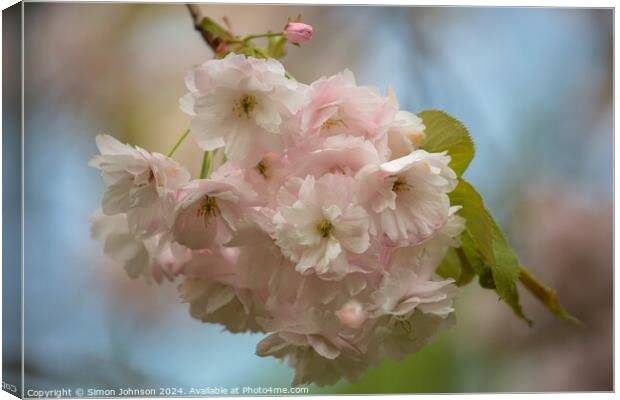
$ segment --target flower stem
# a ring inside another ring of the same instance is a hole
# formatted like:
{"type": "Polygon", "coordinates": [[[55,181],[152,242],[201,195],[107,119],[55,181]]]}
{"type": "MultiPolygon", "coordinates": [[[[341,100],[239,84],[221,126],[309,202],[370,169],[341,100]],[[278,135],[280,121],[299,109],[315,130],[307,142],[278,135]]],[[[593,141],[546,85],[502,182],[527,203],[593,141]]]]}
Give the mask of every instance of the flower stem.
{"type": "Polygon", "coordinates": [[[283,36],[283,32],[273,33],[269,32],[271,33],[257,34],[249,35],[241,39],[230,39],[226,40],[227,43],[232,44],[240,44],[249,45],[249,41],[260,38],[277,37],[283,36]]]}
{"type": "Polygon", "coordinates": [[[167,155],[168,157],[172,157],[175,152],[182,142],[183,142],[190,132],[190,130],[188,127],[183,133],[172,148],[168,153],[167,155]]]}
{"type": "Polygon", "coordinates": [[[263,50],[262,49],[257,47],[253,47],[253,50],[257,53],[262,57],[266,59],[269,58],[268,54],[263,50]]]}
{"type": "Polygon", "coordinates": [[[259,38],[262,38],[267,37],[265,38],[272,37],[278,37],[283,35],[283,32],[278,32],[274,33],[270,32],[269,33],[259,34],[255,34],[247,36],[242,40],[244,41],[248,41],[259,38]]]}
{"type": "Polygon", "coordinates": [[[200,179],[203,179],[208,177],[211,173],[213,165],[213,159],[214,151],[205,151],[203,156],[200,173],[200,179]]]}
{"type": "Polygon", "coordinates": [[[569,314],[559,303],[555,290],[546,287],[533,276],[525,267],[521,266],[519,269],[519,279],[526,289],[535,297],[554,314],[559,317],[574,323],[578,325],[582,325],[581,321],[569,314]]]}

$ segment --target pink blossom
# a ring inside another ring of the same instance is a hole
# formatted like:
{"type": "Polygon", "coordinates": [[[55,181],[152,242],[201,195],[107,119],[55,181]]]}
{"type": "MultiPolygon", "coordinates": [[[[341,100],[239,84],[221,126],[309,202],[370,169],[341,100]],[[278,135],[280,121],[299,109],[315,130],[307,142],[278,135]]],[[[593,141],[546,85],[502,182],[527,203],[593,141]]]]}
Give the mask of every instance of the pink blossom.
{"type": "Polygon", "coordinates": [[[244,207],[248,206],[255,199],[255,194],[242,180],[232,181],[234,180],[223,181],[205,179],[193,181],[182,189],[182,197],[176,209],[172,230],[175,240],[179,243],[193,249],[203,249],[218,245],[222,245],[232,239],[235,228],[243,217],[244,207]]]}
{"type": "Polygon", "coordinates": [[[432,154],[422,150],[416,150],[407,156],[385,163],[378,167],[371,165],[360,171],[357,176],[362,201],[372,210],[373,220],[372,230],[376,235],[384,234],[392,244],[416,244],[425,240],[446,223],[449,215],[450,202],[447,193],[454,189],[457,182],[455,173],[448,166],[450,159],[446,154],[432,154]]]}
{"type": "Polygon", "coordinates": [[[399,103],[391,86],[388,90],[388,96],[391,104],[397,111],[387,133],[388,144],[390,151],[391,159],[399,158],[407,155],[420,146],[425,137],[425,127],[422,120],[416,114],[403,110],[399,110],[399,103]]]}
{"type": "MultiPolygon", "coordinates": [[[[201,150],[219,150],[213,173],[206,179],[190,179],[189,173],[170,157],[122,144],[107,135],[96,138],[101,153],[90,164],[101,170],[106,186],[101,210],[92,219],[92,235],[104,243],[104,253],[124,266],[129,276],[159,282],[179,280],[178,291],[194,319],[223,325],[230,332],[261,332],[268,335],[257,345],[256,354],[284,359],[296,370],[293,384],[332,384],[342,377],[352,381],[387,357],[398,360],[418,350],[454,321],[453,301],[458,292],[452,280],[438,278],[435,272],[451,247],[458,247],[464,221],[448,196],[458,183],[447,153],[430,153],[418,147],[426,134],[423,122],[417,115],[400,109],[393,92],[383,97],[376,88],[358,85],[350,71],[319,79],[308,86],[285,77],[284,67],[277,61],[230,54],[223,59],[211,60],[192,70],[185,78],[189,93],[181,99],[181,108],[192,117],[191,132],[201,150]]],[[[312,37],[312,27],[292,21],[284,30],[290,42],[307,43],[312,37]]]]}
{"type": "Polygon", "coordinates": [[[309,43],[312,39],[313,34],[313,30],[312,26],[304,23],[291,21],[285,26],[284,31],[284,35],[290,42],[298,44],[302,44],[309,43]]]}
{"type": "Polygon", "coordinates": [[[389,127],[396,111],[390,104],[389,99],[380,95],[377,89],[363,86],[357,86],[352,71],[346,70],[342,73],[329,77],[324,77],[312,83],[308,100],[301,111],[302,118],[301,123],[304,134],[309,136],[320,134],[324,135],[341,134],[345,133],[356,136],[362,136],[374,142],[381,140],[389,127]]]}
{"type": "Polygon", "coordinates": [[[275,234],[276,242],[287,257],[297,263],[296,268],[300,273],[314,272],[332,279],[340,277],[349,272],[352,267],[346,258],[349,252],[358,254],[366,251],[369,246],[368,217],[364,209],[356,204],[354,191],[355,183],[352,178],[337,174],[327,174],[317,180],[311,175],[302,180],[295,178],[284,188],[281,196],[284,201],[288,198],[295,199],[292,204],[282,204],[272,219],[276,227],[275,234]]]}
{"type": "Polygon", "coordinates": [[[185,264],[190,258],[190,250],[166,239],[166,235],[161,233],[144,238],[138,235],[130,229],[127,214],[117,214],[109,217],[98,210],[91,216],[91,234],[93,238],[104,241],[104,253],[114,260],[123,264],[128,275],[132,278],[143,278],[149,282],[154,281],[160,283],[165,279],[171,281],[183,273],[185,264]]]}
{"type": "Polygon", "coordinates": [[[228,158],[237,161],[242,161],[249,165],[255,165],[266,152],[281,151],[283,133],[281,128],[301,106],[304,100],[304,85],[285,77],[285,70],[279,62],[273,59],[263,60],[230,53],[224,59],[208,61],[188,74],[185,80],[189,93],[180,100],[181,109],[192,116],[191,132],[202,149],[211,150],[223,147],[228,158]]]}
{"type": "Polygon", "coordinates": [[[106,189],[101,204],[103,213],[109,215],[126,214],[129,223],[128,228],[139,235],[146,236],[153,235],[160,229],[179,188],[189,181],[190,175],[179,163],[159,153],[151,153],[141,148],[127,145],[108,135],[97,135],[96,142],[101,154],[96,156],[88,164],[100,170],[106,184],[106,189]]]}
{"type": "Polygon", "coordinates": [[[289,176],[305,177],[309,174],[319,178],[328,173],[334,173],[352,176],[366,165],[379,165],[382,161],[373,143],[361,137],[342,134],[331,136],[318,136],[308,139],[304,145],[290,150],[287,156],[289,163],[289,176]]]}

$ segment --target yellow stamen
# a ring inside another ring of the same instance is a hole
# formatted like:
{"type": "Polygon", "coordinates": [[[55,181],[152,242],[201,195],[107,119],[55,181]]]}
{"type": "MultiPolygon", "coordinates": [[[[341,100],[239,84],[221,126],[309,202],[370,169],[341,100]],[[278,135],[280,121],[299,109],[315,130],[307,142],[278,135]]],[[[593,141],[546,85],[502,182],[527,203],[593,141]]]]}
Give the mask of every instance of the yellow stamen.
{"type": "Polygon", "coordinates": [[[392,190],[395,192],[399,192],[406,191],[410,190],[413,187],[410,185],[405,181],[400,178],[399,178],[393,183],[392,190]]]}
{"type": "Polygon", "coordinates": [[[238,117],[244,117],[249,118],[251,114],[254,110],[258,103],[256,97],[252,95],[242,95],[238,100],[234,102],[232,110],[233,112],[237,113],[238,117]]]}
{"type": "Polygon", "coordinates": [[[341,126],[346,127],[346,123],[341,119],[336,119],[330,118],[325,121],[321,126],[321,130],[328,130],[336,126],[341,126]]]}
{"type": "Polygon", "coordinates": [[[330,236],[334,230],[335,229],[333,225],[329,220],[325,219],[324,220],[316,226],[317,230],[323,238],[326,238],[330,236]]]}
{"type": "Polygon", "coordinates": [[[198,217],[203,217],[207,224],[209,217],[215,217],[220,214],[220,210],[215,199],[215,198],[205,195],[201,202],[200,206],[198,207],[197,214],[198,217]]]}
{"type": "Polygon", "coordinates": [[[266,179],[270,178],[269,177],[267,172],[268,168],[268,167],[264,161],[265,160],[261,160],[255,167],[255,168],[259,173],[261,175],[266,179]]]}
{"type": "Polygon", "coordinates": [[[346,175],[346,174],[345,170],[341,167],[337,165],[328,170],[330,173],[335,174],[339,174],[346,175]]]}

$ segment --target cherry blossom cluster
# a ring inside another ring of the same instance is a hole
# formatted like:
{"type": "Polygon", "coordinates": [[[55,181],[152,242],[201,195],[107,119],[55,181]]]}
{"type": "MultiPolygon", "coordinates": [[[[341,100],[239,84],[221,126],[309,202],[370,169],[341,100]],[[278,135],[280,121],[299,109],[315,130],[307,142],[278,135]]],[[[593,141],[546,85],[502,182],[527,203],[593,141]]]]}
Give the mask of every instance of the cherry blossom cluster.
{"type": "Polygon", "coordinates": [[[440,279],[435,272],[450,247],[456,247],[465,223],[447,196],[457,185],[457,176],[449,166],[450,158],[446,153],[430,153],[419,148],[425,136],[423,121],[414,114],[400,109],[393,93],[383,94],[371,87],[357,85],[350,70],[307,84],[288,78],[282,65],[274,59],[259,59],[231,53],[222,59],[210,60],[186,74],[187,94],[179,100],[181,109],[191,116],[190,134],[213,166],[211,174],[193,179],[185,168],[170,157],[121,143],[109,135],[96,137],[100,153],[90,163],[101,171],[107,187],[100,209],[92,216],[92,236],[104,242],[105,254],[124,265],[129,275],[157,282],[177,280],[181,299],[189,304],[191,316],[202,321],[221,324],[230,332],[262,332],[268,335],[257,345],[257,355],[286,359],[295,372],[293,384],[331,384],[343,377],[352,381],[387,357],[399,360],[423,347],[442,329],[453,323],[453,300],[458,291],[452,279],[440,279]]]}

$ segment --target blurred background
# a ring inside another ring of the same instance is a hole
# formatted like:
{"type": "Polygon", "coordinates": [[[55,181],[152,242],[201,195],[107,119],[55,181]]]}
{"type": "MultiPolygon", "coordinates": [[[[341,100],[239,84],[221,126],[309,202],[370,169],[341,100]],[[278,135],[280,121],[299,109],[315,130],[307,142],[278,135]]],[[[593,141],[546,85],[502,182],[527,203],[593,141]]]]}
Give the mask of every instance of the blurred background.
{"type": "MultiPolygon", "coordinates": [[[[310,389],[310,393],[468,392],[612,390],[612,265],[613,138],[612,57],[613,11],[603,9],[256,6],[201,5],[204,14],[216,19],[228,16],[237,35],[278,29],[298,14],[316,29],[312,44],[292,49],[282,61],[297,79],[306,82],[350,68],[360,84],[394,88],[404,110],[443,109],[469,127],[478,152],[466,176],[480,189],[523,261],[543,282],[556,289],[564,305],[586,325],[581,329],[553,317],[522,290],[523,307],[537,325],[530,329],[490,292],[470,284],[457,303],[457,325],[440,336],[436,342],[400,363],[386,361],[382,367],[370,370],[357,383],[310,389]]],[[[98,207],[104,187],[98,172],[86,164],[96,152],[94,136],[103,132],[153,151],[167,152],[190,120],[178,108],[178,98],[185,93],[183,78],[187,70],[212,56],[196,31],[183,4],[165,5],[25,3],[25,167],[26,388],[93,387],[288,386],[293,372],[276,360],[253,355],[261,335],[231,334],[189,318],[186,305],[180,303],[174,284],[152,285],[128,279],[122,268],[103,257],[101,244],[89,238],[89,214],[98,207]]],[[[200,164],[200,151],[188,142],[175,155],[195,174],[200,164]]]]}

